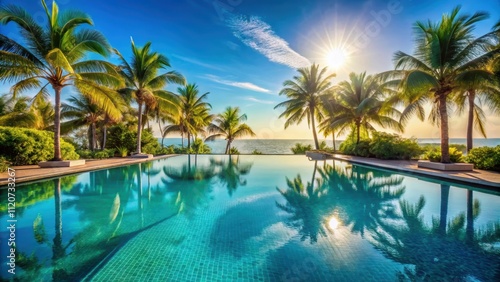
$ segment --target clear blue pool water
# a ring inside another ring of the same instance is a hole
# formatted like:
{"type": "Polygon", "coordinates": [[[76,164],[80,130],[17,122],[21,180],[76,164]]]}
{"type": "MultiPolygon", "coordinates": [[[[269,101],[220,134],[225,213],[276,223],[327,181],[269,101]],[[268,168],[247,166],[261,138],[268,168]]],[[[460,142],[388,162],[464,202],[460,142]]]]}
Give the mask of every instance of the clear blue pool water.
{"type": "Polygon", "coordinates": [[[9,275],[5,257],[9,255],[6,241],[9,235],[7,228],[7,193],[1,189],[1,280],[16,278],[21,281],[261,281],[500,281],[500,197],[498,193],[435,180],[423,179],[335,161],[310,162],[303,156],[234,156],[180,156],[153,162],[85,173],[18,186],[16,193],[16,276],[9,275]]]}

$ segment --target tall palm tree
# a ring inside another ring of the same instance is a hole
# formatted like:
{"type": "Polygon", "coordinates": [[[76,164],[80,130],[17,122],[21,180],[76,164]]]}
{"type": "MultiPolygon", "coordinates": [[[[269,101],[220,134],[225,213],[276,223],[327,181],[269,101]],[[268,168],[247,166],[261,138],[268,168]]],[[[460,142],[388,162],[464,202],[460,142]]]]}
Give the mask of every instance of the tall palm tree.
{"type": "Polygon", "coordinates": [[[410,55],[401,51],[396,52],[394,56],[396,68],[403,71],[403,77],[401,81],[401,88],[404,96],[412,96],[411,101],[407,105],[407,109],[404,114],[410,115],[416,112],[419,118],[423,120],[423,113],[422,102],[431,101],[436,104],[435,116],[439,122],[441,134],[441,162],[450,163],[449,146],[448,99],[453,93],[463,87],[460,82],[470,81],[474,77],[485,77],[478,66],[484,65],[498,54],[500,50],[484,51],[485,44],[496,34],[492,32],[475,39],[472,33],[476,23],[487,18],[489,14],[482,12],[478,12],[472,15],[460,14],[460,7],[455,7],[450,14],[443,15],[441,21],[436,23],[419,21],[415,23],[415,33],[416,51],[414,55],[410,55]]]}
{"type": "Polygon", "coordinates": [[[323,113],[323,119],[319,125],[320,132],[324,133],[325,137],[329,134],[332,134],[333,151],[336,152],[336,129],[332,125],[334,121],[336,121],[338,115],[340,114],[341,108],[336,96],[332,93],[330,96],[329,94],[321,96],[321,110],[323,113]]]}
{"type": "Polygon", "coordinates": [[[0,34],[0,51],[2,63],[0,67],[0,81],[9,82],[16,81],[10,90],[14,96],[23,91],[38,89],[37,95],[47,95],[49,85],[55,92],[54,123],[54,160],[61,160],[60,139],[60,122],[61,96],[63,88],[71,85],[76,87],[80,92],[102,108],[108,109],[113,116],[119,116],[119,112],[113,110],[113,104],[107,95],[113,91],[107,87],[118,87],[122,82],[113,65],[108,62],[100,60],[85,60],[85,56],[90,53],[94,53],[104,56],[109,55],[110,47],[107,41],[102,34],[94,30],[82,29],[81,26],[94,24],[89,16],[79,11],[65,11],[60,13],[57,5],[54,1],[50,11],[44,0],[41,1],[48,20],[48,26],[42,27],[23,7],[12,5],[0,7],[0,24],[16,23],[19,28],[24,44],[0,34]]]}
{"type": "Polygon", "coordinates": [[[220,114],[215,118],[213,123],[208,126],[209,132],[214,133],[214,134],[206,138],[207,141],[211,141],[219,137],[223,137],[227,140],[227,144],[225,150],[225,154],[230,154],[231,144],[234,140],[236,138],[242,137],[247,135],[254,136],[256,135],[249,126],[245,123],[243,123],[247,118],[246,114],[241,114],[240,116],[240,111],[239,107],[227,107],[224,112],[220,114]]]}
{"type": "Polygon", "coordinates": [[[141,154],[141,140],[144,110],[143,107],[154,107],[158,106],[165,109],[174,107],[175,94],[163,89],[169,83],[186,84],[183,76],[176,71],[172,71],[161,74],[158,73],[162,69],[170,67],[169,61],[167,57],[157,52],[153,52],[150,48],[151,42],[146,43],[143,47],[137,47],[131,38],[132,58],[130,63],[122,56],[118,50],[114,51],[119,57],[121,62],[120,66],[122,75],[126,83],[126,87],[120,90],[126,97],[134,99],[138,106],[137,145],[136,154],[141,154]]]}
{"type": "Polygon", "coordinates": [[[327,67],[319,69],[319,65],[314,64],[307,68],[298,68],[299,76],[294,76],[292,80],[286,80],[283,84],[284,88],[280,91],[279,95],[284,95],[289,99],[275,106],[275,110],[277,108],[285,107],[286,108],[280,116],[288,119],[285,123],[285,129],[292,124],[298,124],[302,122],[304,118],[307,118],[308,125],[312,127],[313,135],[316,149],[319,150],[319,145],[317,136],[315,119],[321,119],[321,111],[317,110],[320,103],[320,97],[331,85],[331,79],[336,76],[333,74],[327,75],[327,67]]]}
{"type": "Polygon", "coordinates": [[[387,99],[386,93],[389,91],[379,79],[364,72],[359,74],[349,73],[349,81],[341,81],[335,89],[338,96],[338,102],[339,112],[329,125],[333,128],[338,128],[340,134],[353,127],[356,132],[356,143],[359,143],[360,137],[360,132],[362,128],[368,131],[376,131],[374,124],[378,125],[385,128],[387,127],[395,130],[402,131],[401,124],[393,117],[399,117],[400,113],[395,109],[391,99],[387,99]]]}
{"type": "Polygon", "coordinates": [[[182,136],[186,135],[189,149],[191,146],[191,137],[196,135],[201,130],[209,124],[211,120],[209,112],[211,105],[205,101],[209,93],[209,91],[199,96],[199,91],[196,84],[189,84],[184,87],[179,87],[177,97],[178,97],[176,106],[178,111],[173,112],[170,118],[170,120],[173,124],[166,127],[165,132],[175,131],[180,132],[182,136]]]}
{"type": "MultiPolygon", "coordinates": [[[[485,129],[486,116],[482,108],[483,105],[487,105],[492,112],[500,112],[500,84],[496,72],[499,64],[492,59],[486,64],[481,61],[474,67],[476,71],[464,76],[457,84],[464,90],[459,90],[452,97],[453,103],[457,105],[459,114],[461,114],[467,110],[467,139],[466,143],[468,152],[473,148],[473,133],[474,129],[478,130],[483,137],[487,137],[485,129]]],[[[489,45],[489,50],[493,51],[500,48],[500,45],[494,46],[500,39],[500,26],[493,29],[499,35],[491,34],[487,34],[482,38],[484,45],[489,45]]],[[[500,59],[498,56],[497,61],[500,59]]]]}

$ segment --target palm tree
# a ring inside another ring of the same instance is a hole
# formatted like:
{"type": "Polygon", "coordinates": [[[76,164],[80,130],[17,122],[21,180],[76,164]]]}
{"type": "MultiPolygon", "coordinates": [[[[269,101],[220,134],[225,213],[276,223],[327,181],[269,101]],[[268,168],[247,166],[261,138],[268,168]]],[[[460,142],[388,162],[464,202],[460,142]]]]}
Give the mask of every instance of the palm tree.
{"type": "Polygon", "coordinates": [[[220,114],[215,118],[213,123],[208,126],[209,132],[214,133],[214,134],[206,138],[207,141],[211,141],[219,137],[223,137],[227,140],[227,144],[225,150],[225,154],[230,154],[231,144],[234,140],[236,138],[242,137],[247,135],[254,136],[256,135],[252,130],[247,124],[243,123],[247,118],[246,114],[241,114],[240,116],[240,111],[239,107],[227,107],[224,112],[220,114]]]}
{"type": "Polygon", "coordinates": [[[329,134],[333,135],[332,136],[333,147],[333,151],[336,152],[336,139],[335,137],[336,133],[336,129],[330,125],[336,120],[341,110],[339,103],[336,96],[332,94],[333,95],[323,95],[321,98],[321,109],[324,118],[319,125],[320,132],[324,133],[325,137],[329,134]]]}
{"type": "Polygon", "coordinates": [[[191,146],[191,137],[196,135],[201,130],[209,124],[211,120],[209,112],[211,105],[204,101],[209,93],[207,92],[199,96],[198,88],[196,84],[189,84],[182,88],[179,86],[177,97],[178,97],[176,107],[177,107],[177,111],[171,114],[170,121],[174,124],[166,126],[163,132],[168,133],[174,131],[180,132],[183,137],[186,133],[188,144],[188,150],[191,146]]]}
{"type": "MultiPolygon", "coordinates": [[[[475,72],[470,71],[468,75],[462,78],[458,83],[464,89],[455,93],[452,98],[453,102],[457,105],[459,114],[461,114],[467,110],[467,153],[473,148],[473,130],[475,129],[479,131],[483,137],[487,138],[485,130],[486,116],[482,108],[483,105],[487,105],[492,112],[500,112],[500,85],[495,69],[495,60],[492,60],[485,65],[482,61],[475,68],[475,72]]],[[[498,49],[500,46],[494,46],[494,41],[491,34],[487,34],[484,39],[485,43],[491,45],[490,50],[498,49]]]]}
{"type": "Polygon", "coordinates": [[[285,107],[284,112],[279,116],[287,118],[285,125],[285,129],[292,124],[298,124],[302,122],[304,118],[307,118],[308,125],[312,127],[313,134],[316,150],[320,149],[316,131],[315,119],[321,120],[321,111],[317,110],[320,103],[320,97],[326,90],[330,88],[331,84],[330,80],[336,75],[334,74],[326,75],[327,71],[326,67],[320,70],[319,69],[319,65],[314,64],[308,68],[302,68],[298,69],[300,76],[294,76],[293,80],[286,80],[283,84],[284,88],[280,91],[279,95],[286,95],[288,100],[278,104],[275,108],[285,107]]]}
{"type": "Polygon", "coordinates": [[[102,34],[97,31],[79,28],[82,26],[94,24],[89,16],[79,11],[65,11],[60,14],[57,4],[53,1],[51,10],[47,7],[45,0],[41,0],[48,20],[48,27],[41,27],[36,21],[24,8],[13,5],[4,6],[0,8],[0,24],[7,24],[12,22],[18,25],[20,32],[25,44],[20,43],[0,33],[0,51],[2,63],[0,67],[0,81],[11,82],[16,82],[11,88],[12,95],[16,96],[19,92],[38,89],[37,95],[48,95],[48,86],[52,87],[55,93],[54,122],[54,160],[61,160],[60,141],[60,124],[61,94],[64,87],[74,85],[80,92],[102,108],[107,109],[114,116],[119,116],[119,111],[114,111],[112,102],[107,95],[113,91],[108,88],[120,86],[122,82],[111,63],[99,60],[83,60],[88,53],[95,53],[106,57],[110,52],[110,46],[102,34]]]}
{"type": "Polygon", "coordinates": [[[157,74],[161,69],[171,67],[167,57],[156,52],[154,52],[150,49],[151,43],[149,42],[142,47],[137,47],[131,38],[132,58],[129,64],[117,49],[115,52],[119,57],[121,61],[120,67],[122,75],[126,83],[126,87],[120,90],[126,97],[135,99],[138,106],[137,145],[137,154],[141,154],[141,140],[143,120],[143,106],[153,108],[157,106],[165,109],[173,107],[176,98],[174,94],[163,89],[168,83],[186,84],[183,76],[176,71],[172,71],[161,74],[157,74]]]}
{"type": "Polygon", "coordinates": [[[356,132],[356,143],[359,143],[360,137],[360,132],[362,128],[368,131],[376,131],[374,123],[384,128],[388,127],[402,132],[401,124],[392,117],[401,115],[393,106],[392,99],[386,100],[386,93],[390,90],[385,87],[385,84],[381,83],[378,78],[368,75],[364,72],[359,74],[349,73],[349,81],[341,81],[335,89],[338,96],[337,100],[338,102],[339,112],[330,124],[330,127],[337,128],[340,134],[353,127],[356,132]]]}
{"type": "Polygon", "coordinates": [[[54,110],[48,99],[42,96],[37,97],[37,99],[32,99],[28,97],[21,96],[8,98],[8,95],[0,96],[0,126],[13,126],[31,128],[42,130],[47,128],[53,123],[54,110]]]}
{"type": "Polygon", "coordinates": [[[423,112],[422,103],[426,101],[433,101],[436,105],[435,112],[432,116],[439,122],[441,134],[441,162],[450,163],[449,147],[448,104],[448,97],[460,89],[464,89],[463,83],[469,81],[474,77],[485,77],[478,66],[484,65],[498,54],[500,50],[484,51],[485,44],[496,34],[491,32],[474,40],[472,33],[476,23],[487,18],[488,14],[481,11],[471,15],[466,14],[460,15],[460,7],[455,7],[450,14],[443,15],[441,21],[437,23],[419,21],[415,23],[415,33],[416,50],[415,55],[410,55],[401,51],[395,52],[394,59],[397,69],[401,69],[403,74],[401,86],[403,96],[413,98],[407,102],[407,109],[403,112],[407,116],[416,113],[419,118],[423,120],[423,112]]]}

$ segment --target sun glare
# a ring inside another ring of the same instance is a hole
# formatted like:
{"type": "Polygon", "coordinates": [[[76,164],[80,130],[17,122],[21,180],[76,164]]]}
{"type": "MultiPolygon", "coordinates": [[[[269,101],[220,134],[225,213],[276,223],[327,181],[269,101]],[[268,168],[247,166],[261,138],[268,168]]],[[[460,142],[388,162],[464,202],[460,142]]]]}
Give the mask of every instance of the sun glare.
{"type": "Polygon", "coordinates": [[[345,50],[338,48],[329,51],[326,58],[326,61],[329,67],[336,69],[337,69],[343,66],[346,62],[348,58],[347,52],[345,50]]]}
{"type": "Polygon", "coordinates": [[[331,230],[336,230],[339,225],[339,221],[334,217],[333,217],[329,220],[328,224],[331,230]]]}

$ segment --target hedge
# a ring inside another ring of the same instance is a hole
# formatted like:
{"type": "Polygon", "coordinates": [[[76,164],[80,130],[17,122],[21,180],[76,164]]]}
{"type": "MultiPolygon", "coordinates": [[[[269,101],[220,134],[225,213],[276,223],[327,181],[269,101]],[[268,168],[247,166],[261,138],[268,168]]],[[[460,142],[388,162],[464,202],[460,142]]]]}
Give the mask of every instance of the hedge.
{"type": "MultiPolygon", "coordinates": [[[[41,161],[46,161],[54,158],[54,133],[49,131],[45,131],[26,128],[6,127],[0,127],[0,156],[4,158],[13,165],[27,165],[36,164],[41,161]]],[[[60,139],[61,155],[63,159],[79,159],[79,155],[75,151],[75,149],[72,144],[65,142],[62,138],[60,139]]]]}

